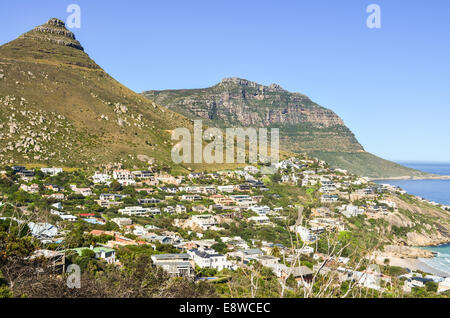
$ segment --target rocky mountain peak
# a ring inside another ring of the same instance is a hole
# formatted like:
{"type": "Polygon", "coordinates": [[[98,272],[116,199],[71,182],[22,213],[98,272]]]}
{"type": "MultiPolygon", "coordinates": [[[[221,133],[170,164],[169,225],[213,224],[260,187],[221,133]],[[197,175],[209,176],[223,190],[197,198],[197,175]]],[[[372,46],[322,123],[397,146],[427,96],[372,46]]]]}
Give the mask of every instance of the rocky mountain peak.
{"type": "Polygon", "coordinates": [[[61,45],[68,46],[79,50],[84,51],[84,49],[81,45],[76,39],[74,34],[66,28],[65,23],[61,20],[56,18],[52,18],[46,22],[48,23],[36,27],[32,30],[26,33],[21,36],[22,38],[31,39],[39,41],[43,41],[55,43],[61,45]]]}
{"type": "Polygon", "coordinates": [[[220,83],[221,84],[232,84],[243,85],[247,85],[251,82],[248,80],[236,77],[230,77],[226,78],[223,78],[220,83]]]}
{"type": "Polygon", "coordinates": [[[252,88],[256,89],[260,91],[275,92],[283,92],[285,91],[280,85],[276,84],[271,84],[268,86],[263,85],[255,82],[240,78],[236,77],[228,77],[230,78],[225,78],[221,80],[221,82],[217,85],[228,86],[228,85],[235,86],[239,86],[245,88],[252,88]]]}
{"type": "Polygon", "coordinates": [[[46,25],[49,25],[61,27],[65,28],[65,23],[61,20],[57,18],[51,18],[51,19],[47,21],[46,25]]]}
{"type": "Polygon", "coordinates": [[[279,84],[273,83],[269,85],[269,88],[274,91],[285,91],[279,84]]]}

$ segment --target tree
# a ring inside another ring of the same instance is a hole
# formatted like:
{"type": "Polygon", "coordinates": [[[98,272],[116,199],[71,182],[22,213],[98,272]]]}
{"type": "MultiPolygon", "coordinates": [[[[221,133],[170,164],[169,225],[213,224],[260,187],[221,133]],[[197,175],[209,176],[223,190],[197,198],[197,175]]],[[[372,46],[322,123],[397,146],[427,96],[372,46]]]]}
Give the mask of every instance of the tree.
{"type": "Polygon", "coordinates": [[[433,293],[437,292],[438,288],[438,284],[437,283],[432,281],[429,281],[425,283],[425,287],[428,292],[435,292],[433,293]]]}
{"type": "Polygon", "coordinates": [[[272,174],[270,178],[272,179],[270,180],[274,183],[278,183],[281,182],[282,179],[280,174],[278,173],[274,173],[276,174],[272,174]]]}
{"type": "Polygon", "coordinates": [[[281,253],[280,250],[278,246],[274,246],[276,247],[273,247],[271,252],[272,256],[280,258],[281,257],[281,253]]]}
{"type": "Polygon", "coordinates": [[[122,189],[122,187],[120,183],[115,180],[110,184],[110,189],[113,191],[121,191],[122,189]]]}
{"type": "Polygon", "coordinates": [[[219,242],[214,244],[210,247],[213,249],[217,252],[223,254],[225,254],[227,251],[227,245],[221,241],[219,242]]]}

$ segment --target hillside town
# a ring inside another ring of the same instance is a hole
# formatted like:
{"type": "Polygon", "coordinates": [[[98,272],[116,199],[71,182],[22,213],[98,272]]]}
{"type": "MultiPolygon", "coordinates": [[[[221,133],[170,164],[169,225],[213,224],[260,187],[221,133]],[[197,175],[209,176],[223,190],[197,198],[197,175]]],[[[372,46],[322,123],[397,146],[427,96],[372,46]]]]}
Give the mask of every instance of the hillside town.
{"type": "MultiPolygon", "coordinates": [[[[402,216],[401,197],[425,201],[409,195],[400,188],[374,183],[367,178],[355,176],[344,170],[329,167],[325,162],[303,156],[283,160],[276,165],[277,174],[263,175],[261,166],[247,166],[239,169],[210,172],[194,172],[183,175],[173,175],[165,171],[158,171],[151,166],[146,170],[129,170],[122,167],[110,167],[95,171],[66,169],[51,167],[34,168],[22,166],[4,167],[1,173],[0,222],[15,222],[28,228],[26,235],[39,242],[39,249],[35,250],[33,256],[47,258],[61,275],[70,264],[79,264],[84,271],[88,268],[86,264],[98,262],[120,268],[129,252],[150,254],[153,266],[161,267],[172,277],[179,277],[219,284],[229,281],[234,273],[240,270],[251,270],[258,265],[268,269],[278,282],[289,290],[305,288],[312,285],[321,276],[334,275],[337,281],[380,292],[390,292],[395,281],[399,289],[406,294],[419,290],[432,290],[439,294],[450,290],[450,277],[407,268],[389,266],[389,260],[384,259],[376,263],[372,257],[385,246],[397,243],[406,232],[416,229],[402,216]],[[340,251],[332,249],[331,237],[340,251]]],[[[433,202],[424,203],[443,211],[449,208],[433,202]]]]}

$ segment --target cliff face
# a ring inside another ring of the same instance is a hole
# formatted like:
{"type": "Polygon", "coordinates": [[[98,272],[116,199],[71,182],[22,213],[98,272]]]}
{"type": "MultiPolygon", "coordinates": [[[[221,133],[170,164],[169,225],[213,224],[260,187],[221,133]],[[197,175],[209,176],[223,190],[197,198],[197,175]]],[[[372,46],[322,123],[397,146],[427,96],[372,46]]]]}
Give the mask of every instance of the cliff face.
{"type": "Polygon", "coordinates": [[[322,150],[331,151],[363,151],[362,147],[358,142],[351,131],[345,126],[342,120],[332,111],[320,106],[313,102],[306,96],[299,93],[291,93],[275,84],[266,86],[240,78],[226,78],[216,85],[207,89],[184,90],[150,91],[142,93],[147,97],[165,106],[192,118],[200,118],[209,124],[213,123],[222,127],[238,126],[251,127],[277,127],[281,129],[280,137],[286,150],[295,151],[318,151],[322,150]]]}
{"type": "Polygon", "coordinates": [[[348,170],[356,174],[371,177],[422,176],[422,173],[382,159],[364,151],[363,147],[336,113],[315,103],[305,95],[286,91],[281,86],[274,84],[266,86],[240,78],[225,78],[219,83],[209,88],[154,91],[144,91],[143,95],[152,100],[192,119],[203,119],[205,124],[220,127],[234,127],[232,126],[280,128],[281,149],[293,152],[304,152],[323,160],[334,166],[348,170]]]}
{"type": "MultiPolygon", "coordinates": [[[[268,126],[279,123],[286,124],[294,124],[309,123],[321,127],[329,127],[337,125],[344,126],[343,122],[334,112],[314,104],[308,97],[297,93],[289,93],[276,84],[266,86],[242,79],[236,78],[226,78],[211,89],[199,90],[192,96],[181,96],[173,101],[168,107],[181,108],[204,119],[221,120],[229,124],[239,124],[245,126],[268,126]]],[[[146,96],[154,96],[159,99],[170,100],[173,91],[161,92],[144,92],[146,96]]]]}

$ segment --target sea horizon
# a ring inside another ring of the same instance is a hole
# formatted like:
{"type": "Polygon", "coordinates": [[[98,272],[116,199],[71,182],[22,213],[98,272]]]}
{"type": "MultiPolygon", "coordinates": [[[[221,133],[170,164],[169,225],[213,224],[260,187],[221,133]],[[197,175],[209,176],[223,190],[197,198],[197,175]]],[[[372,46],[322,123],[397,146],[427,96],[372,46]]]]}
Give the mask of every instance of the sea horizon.
{"type": "Polygon", "coordinates": [[[394,161],[397,163],[407,167],[410,168],[433,174],[439,175],[446,176],[450,175],[450,161],[444,162],[446,161],[420,161],[408,160],[405,160],[401,161],[394,161]]]}
{"type": "MultiPolygon", "coordinates": [[[[375,183],[386,183],[400,187],[409,193],[444,205],[450,205],[450,180],[440,179],[425,179],[415,180],[411,179],[403,180],[387,180],[376,180],[375,183]]],[[[431,258],[421,258],[420,260],[428,266],[446,274],[450,277],[450,242],[435,246],[428,246],[420,247],[431,251],[437,253],[435,257],[431,258]]],[[[402,164],[408,167],[439,175],[450,175],[450,162],[445,163],[441,162],[404,162],[397,161],[397,163],[402,164]]]]}
{"type": "MultiPolygon", "coordinates": [[[[379,180],[373,180],[379,184],[386,183],[394,186],[398,186],[409,193],[423,198],[432,201],[445,205],[450,205],[450,179],[381,179],[379,180]]],[[[410,163],[402,162],[401,164],[411,168],[438,175],[450,175],[450,163],[440,163],[420,162],[410,163]]]]}

